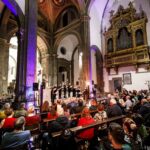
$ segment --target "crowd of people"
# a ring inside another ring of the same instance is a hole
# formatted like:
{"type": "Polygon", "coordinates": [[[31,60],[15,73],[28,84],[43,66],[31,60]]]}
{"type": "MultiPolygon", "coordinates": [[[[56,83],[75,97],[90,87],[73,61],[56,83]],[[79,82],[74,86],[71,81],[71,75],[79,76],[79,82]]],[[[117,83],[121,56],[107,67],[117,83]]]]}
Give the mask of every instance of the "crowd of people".
{"type": "Polygon", "coordinates": [[[24,144],[31,140],[31,135],[30,131],[35,128],[39,128],[41,132],[39,132],[38,138],[40,145],[40,149],[63,149],[67,150],[71,149],[78,150],[82,149],[99,150],[112,150],[110,149],[119,150],[146,150],[150,149],[150,97],[149,92],[145,90],[138,91],[129,91],[125,90],[121,93],[117,92],[105,95],[105,96],[97,98],[92,98],[87,101],[82,97],[70,97],[66,99],[57,99],[50,105],[48,101],[44,101],[41,107],[41,111],[38,115],[35,111],[35,107],[31,105],[27,109],[25,103],[19,103],[18,108],[14,107],[9,103],[5,103],[5,105],[0,107],[0,119],[1,143],[0,145],[1,149],[6,148],[14,148],[24,144]],[[102,122],[110,118],[117,117],[115,116],[125,115],[124,120],[112,122],[108,124],[106,122],[98,127],[93,127],[74,133],[69,129],[75,127],[87,126],[98,122],[102,122]],[[60,136],[56,138],[52,137],[52,133],[58,132],[62,131],[60,136]]]}

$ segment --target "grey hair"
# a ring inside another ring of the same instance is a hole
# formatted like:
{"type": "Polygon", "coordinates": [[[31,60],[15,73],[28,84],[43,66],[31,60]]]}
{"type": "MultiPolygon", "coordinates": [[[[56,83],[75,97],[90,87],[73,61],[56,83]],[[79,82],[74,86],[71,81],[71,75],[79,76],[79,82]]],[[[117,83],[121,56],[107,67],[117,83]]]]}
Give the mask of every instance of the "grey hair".
{"type": "Polygon", "coordinates": [[[22,117],[17,118],[15,122],[15,126],[14,124],[15,128],[16,129],[22,129],[25,123],[25,117],[21,116],[22,117]]]}
{"type": "Polygon", "coordinates": [[[114,98],[110,100],[110,103],[115,104],[117,103],[115,99],[114,98]]]}
{"type": "Polygon", "coordinates": [[[10,107],[10,103],[5,103],[3,107],[5,109],[11,108],[10,107]]]}

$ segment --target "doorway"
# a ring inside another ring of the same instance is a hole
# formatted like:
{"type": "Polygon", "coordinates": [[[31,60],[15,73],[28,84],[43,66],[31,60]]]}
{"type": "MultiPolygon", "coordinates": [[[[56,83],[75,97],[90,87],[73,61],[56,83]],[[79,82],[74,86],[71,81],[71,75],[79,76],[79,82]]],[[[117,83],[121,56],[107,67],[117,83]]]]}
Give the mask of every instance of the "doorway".
{"type": "Polygon", "coordinates": [[[113,79],[109,81],[110,88],[110,92],[115,92],[116,91],[121,92],[122,90],[122,78],[120,77],[116,78],[111,78],[113,79]]]}

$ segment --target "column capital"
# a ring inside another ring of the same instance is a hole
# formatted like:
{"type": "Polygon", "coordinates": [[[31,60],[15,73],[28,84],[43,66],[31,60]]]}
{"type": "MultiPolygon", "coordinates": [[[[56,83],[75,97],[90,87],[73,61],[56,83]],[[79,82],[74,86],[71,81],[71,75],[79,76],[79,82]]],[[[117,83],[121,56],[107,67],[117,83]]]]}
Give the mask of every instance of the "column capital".
{"type": "Polygon", "coordinates": [[[53,57],[57,57],[58,55],[55,53],[52,54],[53,57]]]}
{"type": "Polygon", "coordinates": [[[90,16],[88,14],[84,14],[82,15],[81,16],[81,21],[89,21],[90,20],[90,16]]]}

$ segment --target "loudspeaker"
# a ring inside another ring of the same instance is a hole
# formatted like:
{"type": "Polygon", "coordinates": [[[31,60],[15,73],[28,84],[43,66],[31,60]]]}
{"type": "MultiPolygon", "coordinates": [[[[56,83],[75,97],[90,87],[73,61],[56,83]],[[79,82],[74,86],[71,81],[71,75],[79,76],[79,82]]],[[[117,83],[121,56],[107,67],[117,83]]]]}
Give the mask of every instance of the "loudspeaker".
{"type": "Polygon", "coordinates": [[[34,82],[36,83],[33,83],[33,91],[38,91],[38,85],[39,87],[38,83],[34,82]]]}

